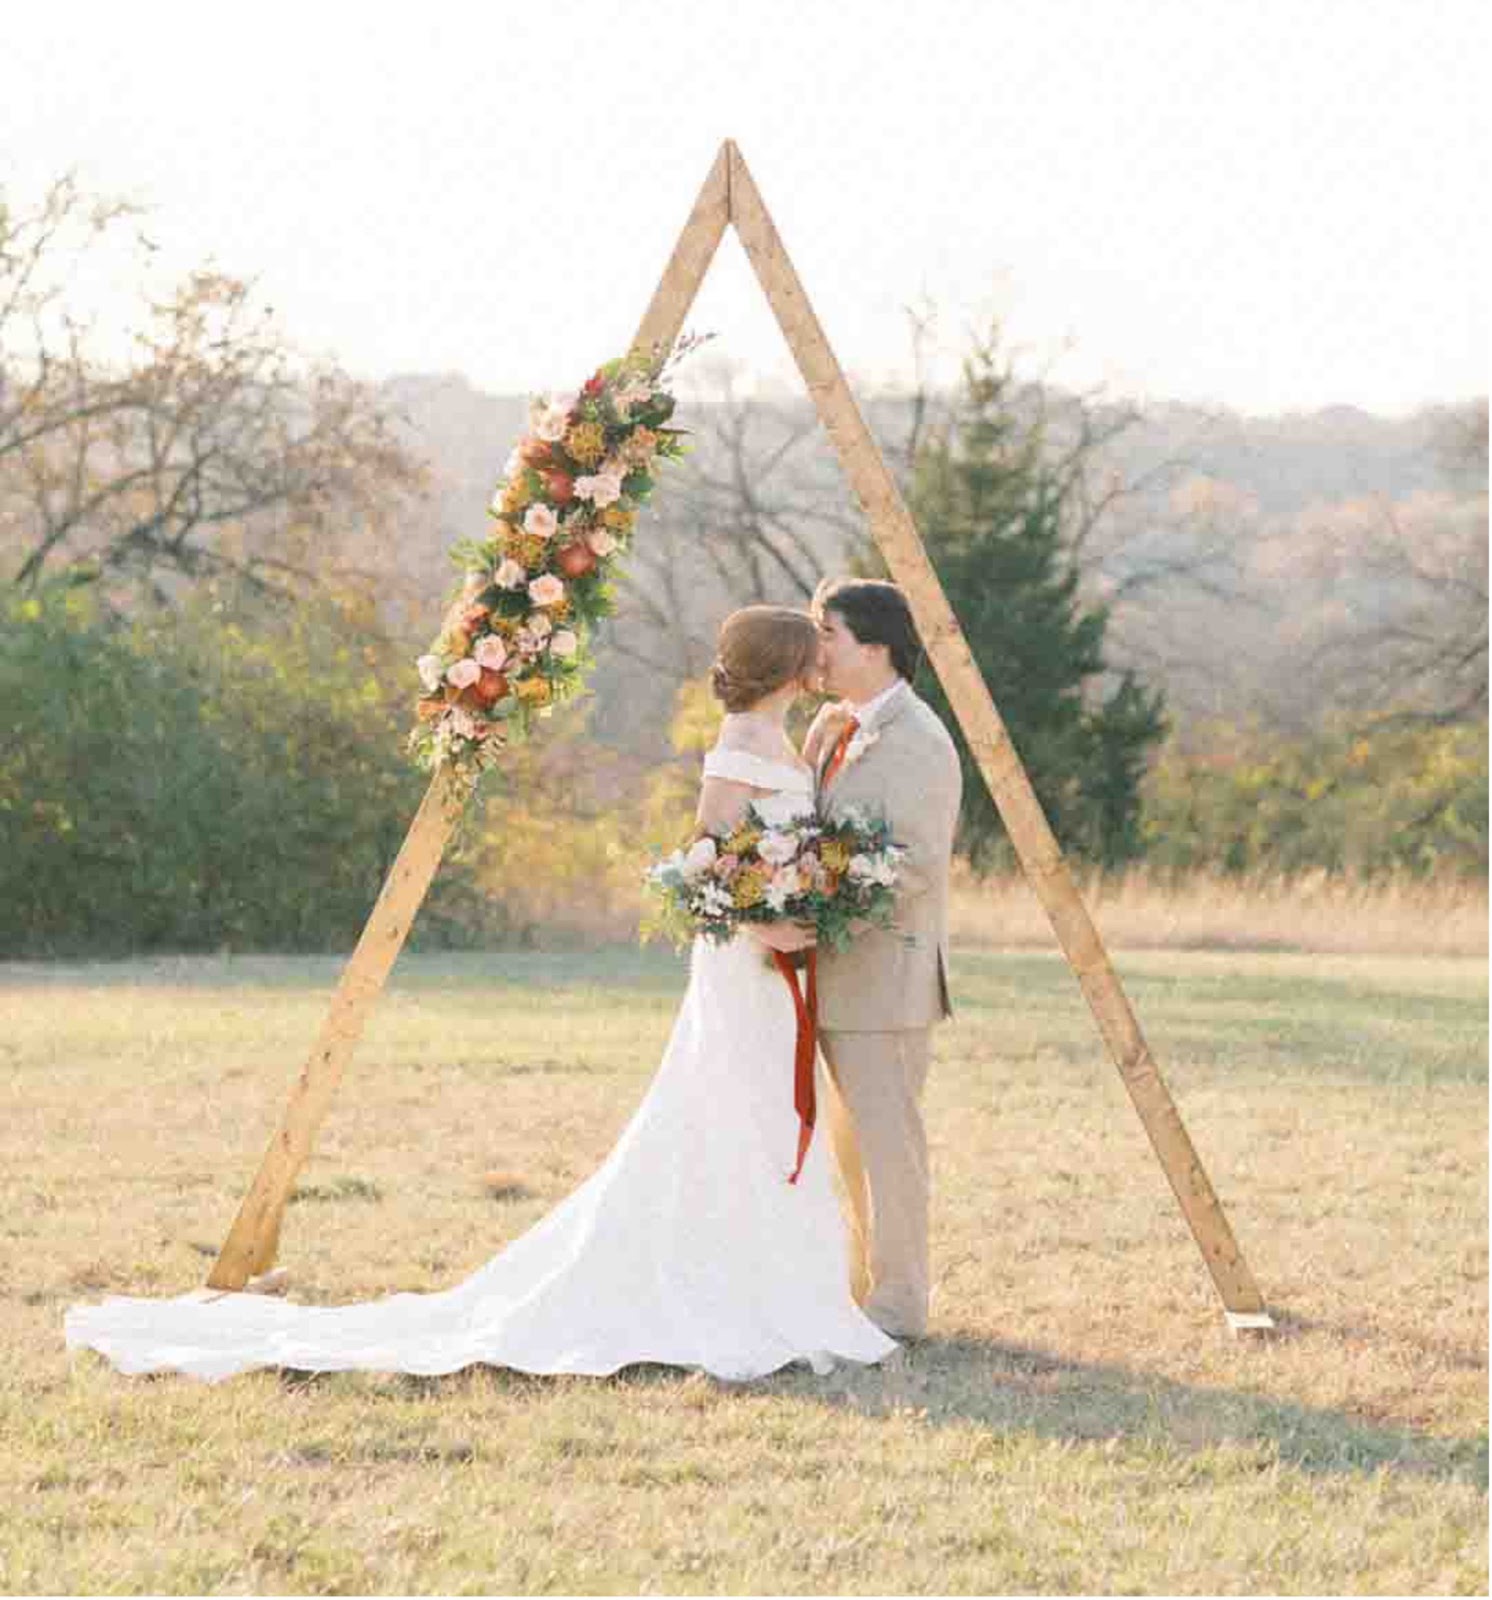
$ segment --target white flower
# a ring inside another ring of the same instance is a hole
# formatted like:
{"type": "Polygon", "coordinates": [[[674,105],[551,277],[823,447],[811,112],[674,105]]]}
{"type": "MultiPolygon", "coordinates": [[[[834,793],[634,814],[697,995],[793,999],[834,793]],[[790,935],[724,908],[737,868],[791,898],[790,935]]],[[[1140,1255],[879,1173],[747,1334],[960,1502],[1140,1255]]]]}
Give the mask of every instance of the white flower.
{"type": "Polygon", "coordinates": [[[799,848],[799,842],[791,833],[774,829],[764,834],[758,846],[758,853],[762,860],[775,867],[783,866],[797,855],[799,848]]]}
{"type": "Polygon", "coordinates": [[[416,667],[426,692],[432,692],[439,688],[443,673],[440,656],[426,653],[417,659],[416,667]]]}
{"type": "Polygon", "coordinates": [[[464,688],[476,683],[480,677],[480,667],[474,659],[467,657],[455,662],[446,672],[446,680],[455,687],[464,688]]]}
{"type": "Polygon", "coordinates": [[[500,670],[507,658],[507,648],[497,635],[489,634],[478,640],[474,648],[473,657],[479,667],[496,671],[500,670]]]}
{"type": "Polygon", "coordinates": [[[568,427],[570,409],[573,401],[564,404],[566,397],[556,397],[546,402],[532,404],[530,410],[531,426],[536,437],[545,442],[552,443],[562,439],[568,427]]]}
{"type": "Polygon", "coordinates": [[[789,865],[781,868],[773,874],[765,891],[765,898],[775,911],[780,912],[784,910],[787,900],[800,892],[804,886],[800,869],[795,865],[789,865]]]}
{"type": "Polygon", "coordinates": [[[458,707],[452,709],[447,718],[452,734],[469,739],[477,738],[478,725],[470,713],[464,709],[458,707]]]}
{"type": "Polygon", "coordinates": [[[622,478],[619,473],[603,471],[597,474],[575,478],[574,486],[577,497],[590,501],[598,508],[605,508],[618,500],[622,492],[622,478]]]}
{"type": "Polygon", "coordinates": [[[529,583],[528,588],[529,597],[536,606],[545,606],[552,605],[564,598],[565,587],[561,579],[553,574],[544,574],[529,583]]]}
{"type": "Polygon", "coordinates": [[[734,907],[730,893],[722,886],[712,881],[704,885],[699,897],[701,909],[706,916],[718,916],[728,912],[734,907]]]}
{"type": "Polygon", "coordinates": [[[501,562],[494,575],[494,582],[500,587],[512,589],[520,586],[525,580],[527,574],[523,566],[509,556],[501,562]]]}
{"type": "Polygon", "coordinates": [[[552,621],[546,612],[539,611],[531,614],[526,620],[526,626],[529,633],[537,640],[542,640],[549,635],[553,627],[552,621]]]}
{"type": "Polygon", "coordinates": [[[846,748],[844,760],[846,765],[859,759],[878,741],[879,735],[876,730],[861,728],[853,735],[846,748]]]}
{"type": "Polygon", "coordinates": [[[535,504],[530,506],[524,517],[523,528],[526,534],[545,539],[551,538],[558,528],[558,520],[552,508],[543,504],[535,504]]]}
{"type": "Polygon", "coordinates": [[[781,914],[785,909],[787,901],[794,892],[774,878],[766,887],[763,897],[765,902],[774,912],[781,914]]]}
{"type": "Polygon", "coordinates": [[[526,467],[521,450],[521,446],[515,446],[508,457],[503,469],[503,477],[507,482],[515,479],[526,467]]]}
{"type": "Polygon", "coordinates": [[[717,848],[714,839],[707,836],[696,841],[684,855],[682,865],[682,870],[685,877],[692,880],[708,872],[715,862],[717,855],[717,848]]]}
{"type": "Polygon", "coordinates": [[[805,796],[795,796],[788,794],[773,794],[764,797],[754,803],[757,813],[769,828],[784,828],[797,820],[812,817],[812,802],[805,796]]]}
{"type": "Polygon", "coordinates": [[[613,534],[606,528],[598,526],[591,529],[586,536],[587,542],[594,553],[601,558],[609,557],[618,548],[618,542],[613,534]]]}
{"type": "Polygon", "coordinates": [[[554,633],[550,641],[550,650],[553,655],[567,659],[576,655],[579,648],[579,638],[572,630],[562,629],[554,633]]]}
{"type": "Polygon", "coordinates": [[[894,861],[885,853],[870,854],[860,853],[852,857],[848,865],[848,875],[854,880],[890,887],[897,881],[894,861]]]}

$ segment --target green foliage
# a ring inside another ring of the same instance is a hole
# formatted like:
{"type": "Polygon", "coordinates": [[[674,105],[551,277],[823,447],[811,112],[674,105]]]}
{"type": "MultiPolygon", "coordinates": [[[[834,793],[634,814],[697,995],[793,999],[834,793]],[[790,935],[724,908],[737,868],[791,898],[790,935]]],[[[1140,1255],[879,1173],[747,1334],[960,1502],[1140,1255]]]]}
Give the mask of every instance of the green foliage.
{"type": "Polygon", "coordinates": [[[1488,734],[1486,722],[1473,725],[1384,724],[1367,732],[1327,732],[1298,742],[1218,731],[1206,755],[1167,752],[1147,782],[1144,836],[1148,862],[1164,871],[1181,872],[1200,867],[1251,877],[1288,876],[1315,869],[1367,878],[1386,876],[1485,878],[1488,868],[1488,734]]]}
{"type": "MultiPolygon", "coordinates": [[[[50,586],[10,604],[0,619],[0,898],[6,908],[0,950],[10,956],[217,948],[348,949],[362,927],[425,784],[402,757],[403,706],[385,691],[404,676],[370,627],[328,601],[308,600],[287,617],[271,618],[224,587],[202,586],[180,610],[151,612],[125,624],[102,613],[84,587],[50,586]]],[[[428,938],[460,937],[463,884],[448,883],[424,919],[428,938]]]]}
{"type": "MultiPolygon", "coordinates": [[[[916,454],[910,500],[931,558],[1054,831],[1067,851],[1110,868],[1141,853],[1140,788],[1150,749],[1165,733],[1161,697],[1126,674],[1106,675],[1103,649],[1108,614],[1078,598],[1079,575],[1064,548],[1067,483],[1044,464],[1040,432],[1021,433],[1011,415],[1008,377],[986,345],[968,361],[956,428],[931,436],[916,454]]],[[[923,669],[918,688],[955,730],[965,781],[958,847],[979,871],[1010,864],[1010,849],[987,789],[932,671],[923,669]]]]}

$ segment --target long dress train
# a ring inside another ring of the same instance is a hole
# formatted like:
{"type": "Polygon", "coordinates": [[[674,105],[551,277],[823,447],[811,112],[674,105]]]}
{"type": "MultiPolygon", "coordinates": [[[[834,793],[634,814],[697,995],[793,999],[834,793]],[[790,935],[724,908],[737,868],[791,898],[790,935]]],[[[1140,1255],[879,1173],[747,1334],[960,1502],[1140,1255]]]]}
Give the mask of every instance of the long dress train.
{"type": "MultiPolygon", "coordinates": [[[[266,1296],[201,1290],[168,1300],[117,1297],[68,1310],[64,1322],[68,1346],[93,1348],[126,1374],[176,1370],[211,1381],[254,1367],[444,1374],[478,1363],[537,1373],[608,1374],[635,1362],[675,1365],[737,1380],[759,1377],[796,1361],[826,1372],[837,1359],[877,1362],[897,1346],[857,1308],[849,1292],[846,1238],[821,1129],[796,1184],[788,1184],[799,1130],[793,1103],[795,1011],[787,986],[753,941],[742,937],[725,945],[693,944],[688,986],[660,1065],[642,1102],[602,1166],[543,1219],[465,1280],[448,1290],[334,1307],[306,1306],[266,1296]]],[[[719,748],[706,757],[706,771],[768,788],[786,804],[809,803],[812,779],[790,766],[719,748]]]]}

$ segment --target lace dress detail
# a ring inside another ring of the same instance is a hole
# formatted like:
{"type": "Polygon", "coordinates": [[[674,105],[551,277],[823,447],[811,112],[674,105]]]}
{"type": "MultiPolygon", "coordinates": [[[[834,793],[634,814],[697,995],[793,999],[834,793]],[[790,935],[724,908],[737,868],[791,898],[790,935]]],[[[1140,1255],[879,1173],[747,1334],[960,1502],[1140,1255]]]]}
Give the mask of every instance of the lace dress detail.
{"type": "MultiPolygon", "coordinates": [[[[897,1346],[857,1308],[849,1293],[847,1245],[822,1132],[813,1142],[798,1183],[786,1182],[797,1130],[792,1096],[795,1014],[788,988],[752,940],[741,938],[724,945],[694,941],[688,985],[660,1065],[641,1103],[602,1166],[531,1229],[450,1290],[334,1307],[306,1306],[270,1297],[197,1291],[169,1301],[116,1297],[66,1313],[68,1346],[92,1348],[128,1374],[175,1370],[213,1381],[254,1367],[444,1374],[478,1363],[543,1374],[608,1374],[633,1363],[661,1363],[744,1381],[801,1361],[824,1373],[839,1359],[875,1363],[897,1346]]],[[[812,800],[812,775],[743,751],[716,749],[706,757],[705,771],[772,790],[763,800],[796,810],[812,800]]]]}

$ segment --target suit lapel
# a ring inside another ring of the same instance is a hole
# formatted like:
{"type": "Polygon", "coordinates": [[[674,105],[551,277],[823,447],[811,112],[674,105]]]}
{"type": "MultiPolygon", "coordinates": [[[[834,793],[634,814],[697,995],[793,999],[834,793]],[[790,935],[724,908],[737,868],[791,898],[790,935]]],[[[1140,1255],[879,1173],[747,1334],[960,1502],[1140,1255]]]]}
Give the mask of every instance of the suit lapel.
{"type": "MultiPolygon", "coordinates": [[[[878,738],[903,712],[911,703],[914,696],[909,683],[904,678],[882,704],[868,731],[878,738]]],[[[846,757],[835,776],[832,790],[826,792],[823,781],[823,775],[833,754],[834,745],[832,743],[820,760],[815,783],[816,797],[825,798],[827,792],[840,792],[855,767],[870,756],[873,748],[865,750],[853,761],[846,757]]]]}

